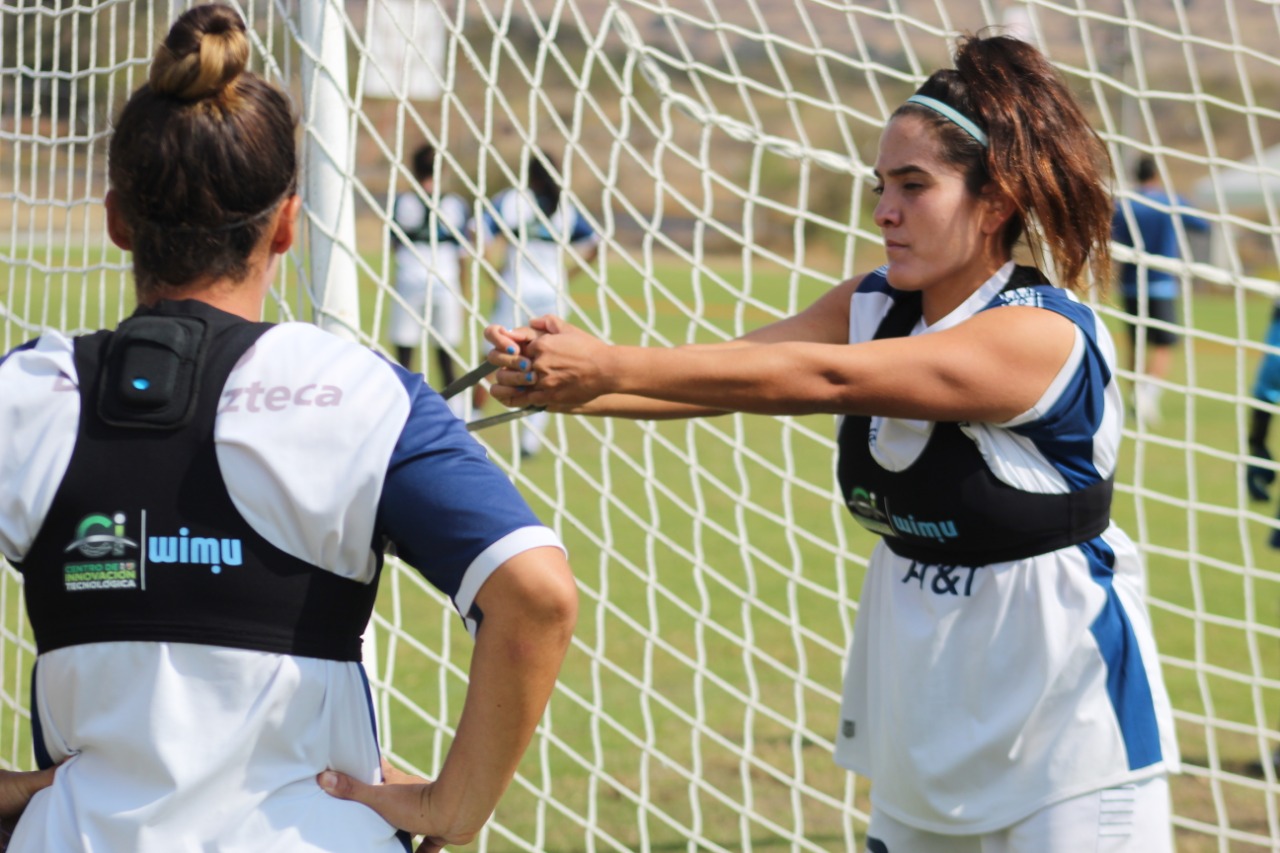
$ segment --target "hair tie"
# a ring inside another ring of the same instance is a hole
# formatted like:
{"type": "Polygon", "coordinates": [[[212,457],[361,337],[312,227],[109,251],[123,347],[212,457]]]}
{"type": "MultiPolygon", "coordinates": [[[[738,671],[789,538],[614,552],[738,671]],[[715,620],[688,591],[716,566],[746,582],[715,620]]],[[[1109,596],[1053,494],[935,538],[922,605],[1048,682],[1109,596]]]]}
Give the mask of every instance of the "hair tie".
{"type": "Polygon", "coordinates": [[[232,231],[258,223],[273,214],[279,207],[282,201],[292,194],[292,186],[265,208],[254,214],[217,225],[201,225],[179,224],[160,221],[144,216],[137,217],[146,224],[169,231],[219,233],[232,231]]]}
{"type": "Polygon", "coordinates": [[[907,103],[914,103],[925,107],[941,115],[965,131],[984,148],[989,148],[989,143],[987,135],[976,123],[953,107],[937,99],[919,94],[916,94],[907,99],[907,103]]]}

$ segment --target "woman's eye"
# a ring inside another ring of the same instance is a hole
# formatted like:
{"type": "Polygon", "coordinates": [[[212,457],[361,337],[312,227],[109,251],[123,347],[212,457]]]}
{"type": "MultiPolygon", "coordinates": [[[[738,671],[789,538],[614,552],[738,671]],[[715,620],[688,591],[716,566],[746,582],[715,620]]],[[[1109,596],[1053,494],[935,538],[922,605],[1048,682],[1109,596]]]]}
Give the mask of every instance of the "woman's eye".
{"type": "Polygon", "coordinates": [[[884,190],[884,185],[878,185],[873,187],[871,191],[873,194],[879,196],[883,194],[884,190]]]}

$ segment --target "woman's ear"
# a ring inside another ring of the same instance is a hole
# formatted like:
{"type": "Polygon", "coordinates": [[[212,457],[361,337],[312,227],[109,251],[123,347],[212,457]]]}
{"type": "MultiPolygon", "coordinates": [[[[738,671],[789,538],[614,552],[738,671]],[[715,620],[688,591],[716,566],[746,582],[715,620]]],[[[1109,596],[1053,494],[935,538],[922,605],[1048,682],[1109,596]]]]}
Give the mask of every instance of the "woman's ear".
{"type": "Polygon", "coordinates": [[[131,251],[132,247],[131,234],[120,209],[119,199],[114,190],[108,190],[104,200],[106,214],[108,235],[112,242],[119,248],[125,251],[131,251]]]}
{"type": "Polygon", "coordinates": [[[983,189],[981,195],[981,202],[984,211],[983,232],[994,235],[1002,230],[1016,211],[1016,207],[1011,197],[1000,189],[995,183],[988,183],[983,189]]]}
{"type": "Polygon", "coordinates": [[[296,238],[298,217],[301,207],[301,197],[295,193],[283,203],[276,217],[270,243],[270,250],[272,254],[282,255],[291,248],[296,238]]]}

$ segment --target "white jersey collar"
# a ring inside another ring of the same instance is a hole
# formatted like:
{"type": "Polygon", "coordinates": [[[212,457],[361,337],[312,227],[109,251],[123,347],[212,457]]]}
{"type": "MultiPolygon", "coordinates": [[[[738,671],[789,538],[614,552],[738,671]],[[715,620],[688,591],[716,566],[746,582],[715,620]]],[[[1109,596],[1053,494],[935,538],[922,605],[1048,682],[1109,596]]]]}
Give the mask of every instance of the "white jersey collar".
{"type": "Polygon", "coordinates": [[[1000,269],[957,307],[932,325],[924,324],[922,330],[930,332],[940,331],[957,325],[977,313],[1007,286],[1015,267],[1014,261],[1009,260],[1000,269]]]}

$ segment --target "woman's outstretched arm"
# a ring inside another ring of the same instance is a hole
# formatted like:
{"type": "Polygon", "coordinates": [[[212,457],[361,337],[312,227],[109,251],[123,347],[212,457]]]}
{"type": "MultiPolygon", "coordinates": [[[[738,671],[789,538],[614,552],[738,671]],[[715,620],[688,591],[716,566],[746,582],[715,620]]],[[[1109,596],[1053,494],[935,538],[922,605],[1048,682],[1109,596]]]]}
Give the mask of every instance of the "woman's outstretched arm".
{"type": "MultiPolygon", "coordinates": [[[[681,353],[704,352],[724,352],[758,344],[791,341],[839,344],[848,340],[850,300],[862,278],[857,276],[834,287],[801,312],[752,331],[738,339],[712,344],[693,344],[678,348],[681,353]]],[[[678,402],[660,397],[618,393],[610,393],[574,404],[556,402],[546,403],[550,410],[565,413],[638,419],[675,419],[721,415],[738,409],[710,406],[703,402],[678,402]]],[[[531,366],[526,348],[543,334],[576,334],[595,339],[559,318],[545,317],[534,320],[528,328],[508,330],[493,325],[485,330],[486,339],[494,346],[489,361],[519,372],[519,365],[523,360],[526,374],[531,366]]],[[[494,397],[507,406],[520,407],[528,404],[524,388],[518,384],[503,384],[499,381],[491,389],[494,397]]]]}
{"type": "Polygon", "coordinates": [[[562,411],[589,411],[595,400],[612,395],[648,398],[681,405],[765,414],[875,414],[924,420],[1005,422],[1034,406],[1066,362],[1077,340],[1074,324],[1062,316],[1039,308],[1011,306],[983,312],[945,331],[852,345],[805,341],[760,342],[745,340],[733,346],[667,348],[610,346],[554,317],[543,321],[543,333],[516,355],[494,351],[489,358],[505,366],[494,375],[518,404],[550,406],[562,411]]]}

